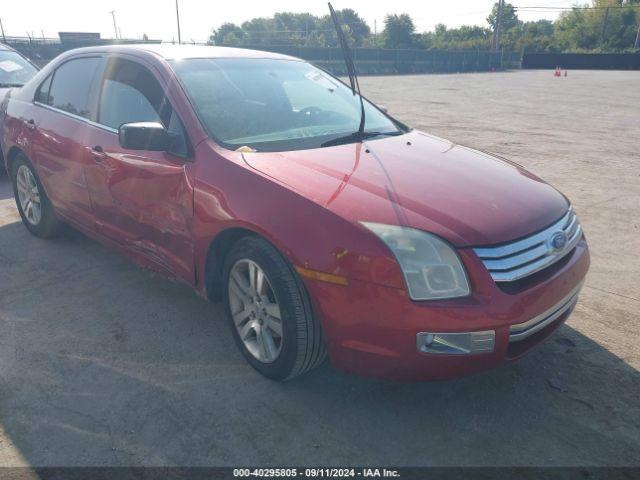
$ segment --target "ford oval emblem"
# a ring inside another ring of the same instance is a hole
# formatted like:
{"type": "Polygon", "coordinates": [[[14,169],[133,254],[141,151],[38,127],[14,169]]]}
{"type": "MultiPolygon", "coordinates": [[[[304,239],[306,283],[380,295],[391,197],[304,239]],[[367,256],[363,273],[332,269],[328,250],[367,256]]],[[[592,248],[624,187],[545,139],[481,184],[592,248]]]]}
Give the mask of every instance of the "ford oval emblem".
{"type": "Polygon", "coordinates": [[[550,237],[549,244],[553,252],[558,252],[563,250],[566,246],[568,242],[567,236],[565,232],[556,232],[550,237]]]}

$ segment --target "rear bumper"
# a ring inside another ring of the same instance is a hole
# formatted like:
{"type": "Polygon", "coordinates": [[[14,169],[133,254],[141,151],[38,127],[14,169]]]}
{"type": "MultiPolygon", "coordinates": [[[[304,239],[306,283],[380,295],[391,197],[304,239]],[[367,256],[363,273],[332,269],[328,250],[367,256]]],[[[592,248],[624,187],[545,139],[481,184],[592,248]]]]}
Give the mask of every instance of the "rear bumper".
{"type": "Polygon", "coordinates": [[[475,254],[468,249],[460,252],[469,274],[473,295],[463,299],[427,302],[412,302],[405,291],[352,280],[347,287],[309,280],[305,282],[322,321],[329,355],[335,365],[349,372],[362,375],[409,381],[449,379],[483,371],[517,359],[549,337],[568,317],[574,308],[590,262],[587,244],[583,237],[564,264],[539,282],[516,293],[506,293],[498,287],[475,254]],[[421,334],[434,334],[439,333],[450,334],[444,339],[457,341],[464,349],[471,344],[463,336],[469,334],[479,341],[480,348],[468,353],[431,351],[420,347],[421,334]]]}

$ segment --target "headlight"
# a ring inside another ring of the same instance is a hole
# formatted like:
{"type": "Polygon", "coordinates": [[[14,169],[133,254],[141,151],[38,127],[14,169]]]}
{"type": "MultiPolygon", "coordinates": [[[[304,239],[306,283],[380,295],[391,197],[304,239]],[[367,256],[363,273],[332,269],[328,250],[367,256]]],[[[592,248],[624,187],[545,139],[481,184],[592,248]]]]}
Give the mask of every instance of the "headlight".
{"type": "Polygon", "coordinates": [[[410,296],[414,300],[427,300],[452,298],[468,296],[470,291],[464,268],[456,252],[445,242],[436,236],[413,228],[361,222],[361,224],[377,235],[391,250],[399,263],[407,284],[410,296]]]}

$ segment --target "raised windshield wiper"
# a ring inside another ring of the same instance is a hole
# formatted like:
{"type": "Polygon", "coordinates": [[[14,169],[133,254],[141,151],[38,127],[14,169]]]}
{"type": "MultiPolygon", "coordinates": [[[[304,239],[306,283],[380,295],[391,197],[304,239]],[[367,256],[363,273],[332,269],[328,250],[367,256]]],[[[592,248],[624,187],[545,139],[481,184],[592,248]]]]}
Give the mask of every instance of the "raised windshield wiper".
{"type": "Polygon", "coordinates": [[[343,55],[349,78],[351,88],[354,96],[358,95],[360,100],[361,112],[360,124],[358,130],[355,135],[361,136],[364,134],[365,124],[365,110],[364,101],[361,94],[354,61],[343,30],[337,15],[330,2],[328,4],[330,12],[336,31],[343,55]]]}
{"type": "Polygon", "coordinates": [[[405,133],[401,131],[386,132],[372,131],[359,132],[359,131],[350,134],[332,139],[325,142],[320,145],[322,147],[327,147],[346,144],[360,142],[372,138],[379,136],[396,136],[405,133]]]}
{"type": "Polygon", "coordinates": [[[5,88],[22,87],[23,85],[24,84],[15,83],[0,83],[0,88],[5,88]]]}

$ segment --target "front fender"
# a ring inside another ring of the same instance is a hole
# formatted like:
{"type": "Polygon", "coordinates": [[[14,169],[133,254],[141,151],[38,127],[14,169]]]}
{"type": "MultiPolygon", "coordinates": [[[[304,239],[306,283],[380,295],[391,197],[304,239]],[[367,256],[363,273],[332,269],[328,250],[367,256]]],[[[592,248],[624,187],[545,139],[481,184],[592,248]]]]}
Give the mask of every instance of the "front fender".
{"type": "Polygon", "coordinates": [[[194,202],[194,242],[196,267],[202,278],[212,240],[224,231],[233,228],[241,228],[262,236],[276,247],[294,266],[351,279],[373,283],[395,288],[403,288],[403,278],[397,262],[376,237],[363,227],[352,223],[251,168],[246,165],[239,154],[235,160],[231,154],[223,156],[209,150],[208,158],[202,159],[199,155],[195,169],[194,202]]]}

